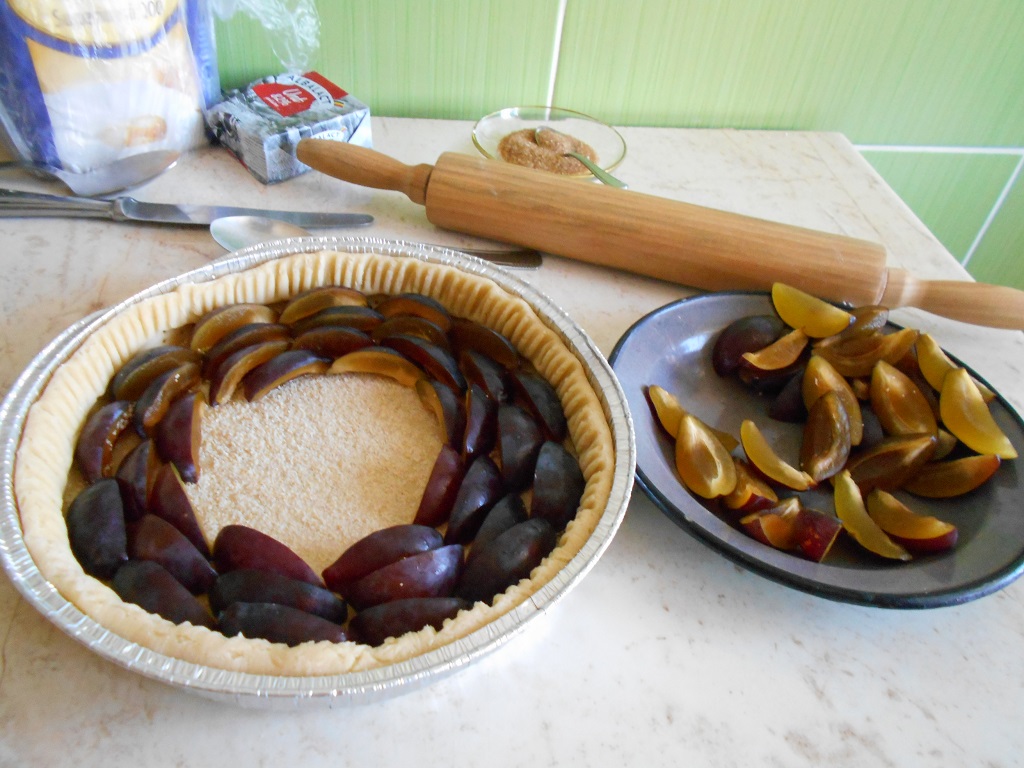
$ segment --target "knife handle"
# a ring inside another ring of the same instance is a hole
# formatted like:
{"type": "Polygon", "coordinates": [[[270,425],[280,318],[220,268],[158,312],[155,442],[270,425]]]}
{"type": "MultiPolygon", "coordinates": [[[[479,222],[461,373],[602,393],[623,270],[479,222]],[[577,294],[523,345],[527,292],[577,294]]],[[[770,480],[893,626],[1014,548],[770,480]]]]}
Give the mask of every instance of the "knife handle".
{"type": "Polygon", "coordinates": [[[296,154],[299,161],[325,174],[356,184],[373,188],[400,192],[406,195],[415,203],[424,204],[427,185],[433,166],[426,164],[410,166],[374,150],[352,144],[320,139],[302,139],[297,146],[296,154]]]}
{"type": "Polygon", "coordinates": [[[915,307],[935,314],[965,322],[997,328],[1024,330],[1024,291],[1008,287],[973,282],[966,280],[919,280],[901,269],[891,268],[887,270],[886,285],[879,303],[889,307],[915,307]]]}
{"type": "Polygon", "coordinates": [[[50,217],[69,216],[91,218],[112,218],[114,203],[104,200],[43,194],[4,189],[0,189],[0,217],[5,218],[34,217],[50,217]]]}

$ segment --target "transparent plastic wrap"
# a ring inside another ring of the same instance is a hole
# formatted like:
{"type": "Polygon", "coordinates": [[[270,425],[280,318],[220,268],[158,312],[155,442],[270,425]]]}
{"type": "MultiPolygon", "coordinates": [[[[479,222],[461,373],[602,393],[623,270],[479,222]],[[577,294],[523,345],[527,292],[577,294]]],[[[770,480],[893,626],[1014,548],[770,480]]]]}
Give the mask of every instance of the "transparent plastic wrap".
{"type": "Polygon", "coordinates": [[[206,142],[202,109],[220,98],[213,19],[206,0],[0,0],[0,122],[9,150],[21,160],[83,172],[140,152],[161,149],[186,150],[206,142]]]}

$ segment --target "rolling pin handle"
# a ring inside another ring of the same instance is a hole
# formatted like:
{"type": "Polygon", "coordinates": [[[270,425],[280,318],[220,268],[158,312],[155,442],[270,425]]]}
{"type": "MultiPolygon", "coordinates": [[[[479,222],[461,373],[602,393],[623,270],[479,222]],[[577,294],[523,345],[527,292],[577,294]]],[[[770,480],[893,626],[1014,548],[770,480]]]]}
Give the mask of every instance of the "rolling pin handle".
{"type": "Polygon", "coordinates": [[[879,303],[891,308],[912,306],[942,316],[970,323],[998,328],[1024,330],[1024,292],[1013,288],[958,280],[919,280],[901,269],[891,268],[887,270],[888,278],[879,303]]]}
{"type": "Polygon", "coordinates": [[[302,139],[297,146],[296,155],[300,162],[310,166],[325,174],[362,186],[400,192],[408,196],[414,203],[425,204],[427,186],[433,166],[426,164],[410,166],[374,150],[351,144],[322,139],[302,139]]]}

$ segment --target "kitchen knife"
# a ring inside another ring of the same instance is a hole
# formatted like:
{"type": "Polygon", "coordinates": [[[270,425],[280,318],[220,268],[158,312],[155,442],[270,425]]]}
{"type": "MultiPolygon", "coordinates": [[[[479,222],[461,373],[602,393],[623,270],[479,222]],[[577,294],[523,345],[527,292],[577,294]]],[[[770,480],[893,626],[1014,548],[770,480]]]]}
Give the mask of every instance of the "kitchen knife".
{"type": "Polygon", "coordinates": [[[318,171],[356,184],[400,192],[425,207],[427,219],[436,226],[708,290],[765,290],[780,281],[827,299],[859,305],[879,303],[889,307],[911,306],[966,322],[1002,328],[1024,329],[1024,291],[965,280],[924,280],[886,264],[886,249],[877,243],[789,225],[606,186],[588,184],[549,173],[452,152],[443,153],[434,164],[408,165],[376,151],[350,144],[307,138],[297,144],[297,158],[318,171]]]}
{"type": "Polygon", "coordinates": [[[50,195],[0,189],[0,218],[55,217],[94,218],[127,221],[207,226],[215,219],[229,216],[248,215],[269,217],[307,227],[360,227],[373,223],[373,216],[366,214],[263,210],[228,206],[180,205],[145,202],[129,197],[120,197],[108,200],[50,195]]]}

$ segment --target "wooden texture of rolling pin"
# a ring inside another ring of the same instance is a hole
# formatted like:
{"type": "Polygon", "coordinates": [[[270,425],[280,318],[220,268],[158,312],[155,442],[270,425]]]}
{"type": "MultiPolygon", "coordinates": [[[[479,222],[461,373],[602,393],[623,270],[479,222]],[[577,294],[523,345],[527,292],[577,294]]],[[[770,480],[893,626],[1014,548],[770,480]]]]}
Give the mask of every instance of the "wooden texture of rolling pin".
{"type": "Polygon", "coordinates": [[[625,270],[706,290],[768,290],[773,282],[785,282],[817,296],[854,305],[881,304],[891,307],[911,306],[967,322],[1001,328],[1024,329],[1024,291],[964,281],[919,281],[904,270],[886,267],[886,252],[880,244],[565,178],[496,161],[455,153],[443,153],[434,164],[407,165],[373,150],[328,140],[304,139],[297,145],[298,160],[321,172],[360,185],[401,192],[425,207],[428,220],[439,227],[515,244],[587,262],[625,270]]]}

